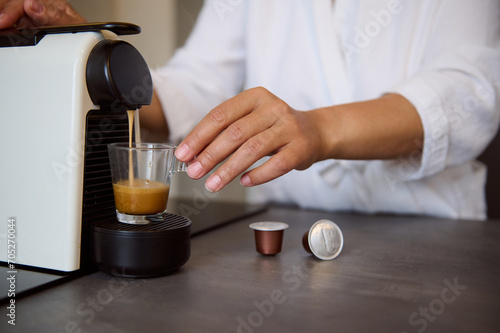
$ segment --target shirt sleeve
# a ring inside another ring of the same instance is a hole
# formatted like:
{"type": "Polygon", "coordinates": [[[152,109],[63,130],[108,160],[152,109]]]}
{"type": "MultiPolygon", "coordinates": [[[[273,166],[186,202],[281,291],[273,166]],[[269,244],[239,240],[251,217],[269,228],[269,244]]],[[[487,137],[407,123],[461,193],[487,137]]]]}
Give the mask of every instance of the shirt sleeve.
{"type": "Polygon", "coordinates": [[[205,1],[194,28],[185,45],[177,50],[166,66],[152,71],[154,88],[161,102],[168,124],[171,142],[178,142],[215,106],[239,93],[243,88],[245,66],[244,19],[245,1],[233,2],[205,1]]]}
{"type": "Polygon", "coordinates": [[[422,64],[419,71],[407,79],[397,84],[389,91],[403,95],[415,106],[420,115],[424,130],[424,139],[421,156],[413,156],[385,162],[387,167],[402,180],[418,179],[435,174],[448,167],[461,164],[477,158],[493,138],[497,131],[500,115],[500,2],[495,0],[474,1],[466,0],[446,0],[433,3],[433,8],[428,11],[430,28],[425,34],[420,34],[417,41],[424,50],[420,60],[422,64]]]}

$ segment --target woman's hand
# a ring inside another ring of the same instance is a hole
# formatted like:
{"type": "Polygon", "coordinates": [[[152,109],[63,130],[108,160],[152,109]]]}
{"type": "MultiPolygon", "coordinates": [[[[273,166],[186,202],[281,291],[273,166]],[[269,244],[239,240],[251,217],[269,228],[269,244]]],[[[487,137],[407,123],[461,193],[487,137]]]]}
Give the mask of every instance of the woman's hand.
{"type": "Polygon", "coordinates": [[[244,174],[241,179],[242,185],[247,186],[262,184],[285,174],[294,169],[306,169],[315,162],[323,158],[323,140],[317,127],[315,113],[297,111],[264,88],[252,88],[221,104],[210,112],[183,141],[176,151],[177,158],[182,161],[191,161],[188,168],[188,173],[191,178],[198,179],[202,177],[222,161],[229,157],[207,180],[206,187],[209,191],[218,191],[260,159],[268,155],[273,156],[262,165],[244,174]]]}
{"type": "Polygon", "coordinates": [[[26,28],[56,25],[62,25],[84,23],[87,21],[71,7],[67,1],[63,0],[0,0],[0,29],[4,29],[13,27],[26,28]]]}
{"type": "Polygon", "coordinates": [[[267,90],[259,87],[247,90],[223,103],[211,111],[182,142],[176,151],[176,156],[180,161],[189,162],[188,175],[195,180],[201,178],[220,163],[226,160],[207,180],[205,186],[210,191],[219,191],[244,171],[240,181],[243,186],[253,186],[267,182],[283,175],[294,169],[301,170],[308,168],[314,163],[328,158],[343,159],[390,159],[420,153],[423,139],[423,129],[420,117],[413,105],[400,94],[388,94],[373,100],[321,108],[305,112],[294,110],[290,106],[267,90]],[[272,155],[270,159],[260,166],[245,173],[245,171],[258,160],[267,155],[272,155]]]}

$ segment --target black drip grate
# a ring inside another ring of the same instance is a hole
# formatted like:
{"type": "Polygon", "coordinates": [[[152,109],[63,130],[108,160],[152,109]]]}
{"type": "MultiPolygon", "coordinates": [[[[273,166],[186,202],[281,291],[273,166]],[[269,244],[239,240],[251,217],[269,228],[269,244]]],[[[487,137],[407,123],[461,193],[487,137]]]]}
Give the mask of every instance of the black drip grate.
{"type": "Polygon", "coordinates": [[[134,232],[134,233],[139,232],[150,233],[168,231],[177,231],[175,230],[190,228],[191,222],[187,217],[167,213],[163,219],[159,221],[153,221],[149,224],[141,225],[130,224],[119,222],[115,219],[110,219],[105,221],[101,221],[94,223],[95,229],[103,229],[115,231],[134,232]]]}

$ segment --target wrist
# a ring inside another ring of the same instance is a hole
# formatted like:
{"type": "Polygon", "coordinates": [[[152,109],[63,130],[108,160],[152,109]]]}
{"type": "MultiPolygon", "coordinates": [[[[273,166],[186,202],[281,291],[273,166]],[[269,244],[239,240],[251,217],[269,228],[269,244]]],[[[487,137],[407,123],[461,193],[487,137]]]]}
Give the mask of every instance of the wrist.
{"type": "Polygon", "coordinates": [[[316,128],[320,141],[318,155],[318,160],[331,159],[355,159],[359,160],[390,159],[409,155],[421,150],[423,138],[423,127],[418,113],[414,106],[401,95],[393,94],[388,94],[377,99],[322,108],[310,111],[310,118],[316,128]]]}
{"type": "Polygon", "coordinates": [[[341,138],[346,137],[341,133],[342,127],[342,119],[339,114],[341,114],[336,106],[328,107],[315,109],[308,112],[306,112],[307,116],[312,124],[314,129],[313,132],[317,135],[317,139],[319,143],[317,146],[317,157],[316,161],[320,161],[328,159],[338,158],[342,155],[341,150],[342,142],[341,138]]]}

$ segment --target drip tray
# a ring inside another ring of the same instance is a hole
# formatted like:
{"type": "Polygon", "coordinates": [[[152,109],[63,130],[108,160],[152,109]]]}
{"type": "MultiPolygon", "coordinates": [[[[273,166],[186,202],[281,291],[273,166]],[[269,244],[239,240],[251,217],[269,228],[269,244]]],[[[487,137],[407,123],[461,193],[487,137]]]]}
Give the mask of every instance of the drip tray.
{"type": "Polygon", "coordinates": [[[170,273],[180,268],[188,261],[190,254],[191,220],[185,217],[173,214],[167,214],[163,220],[152,222],[146,225],[136,225],[121,223],[115,219],[111,219],[95,222],[92,228],[92,244],[94,261],[99,269],[113,275],[126,277],[139,278],[156,277],[170,273]]]}

